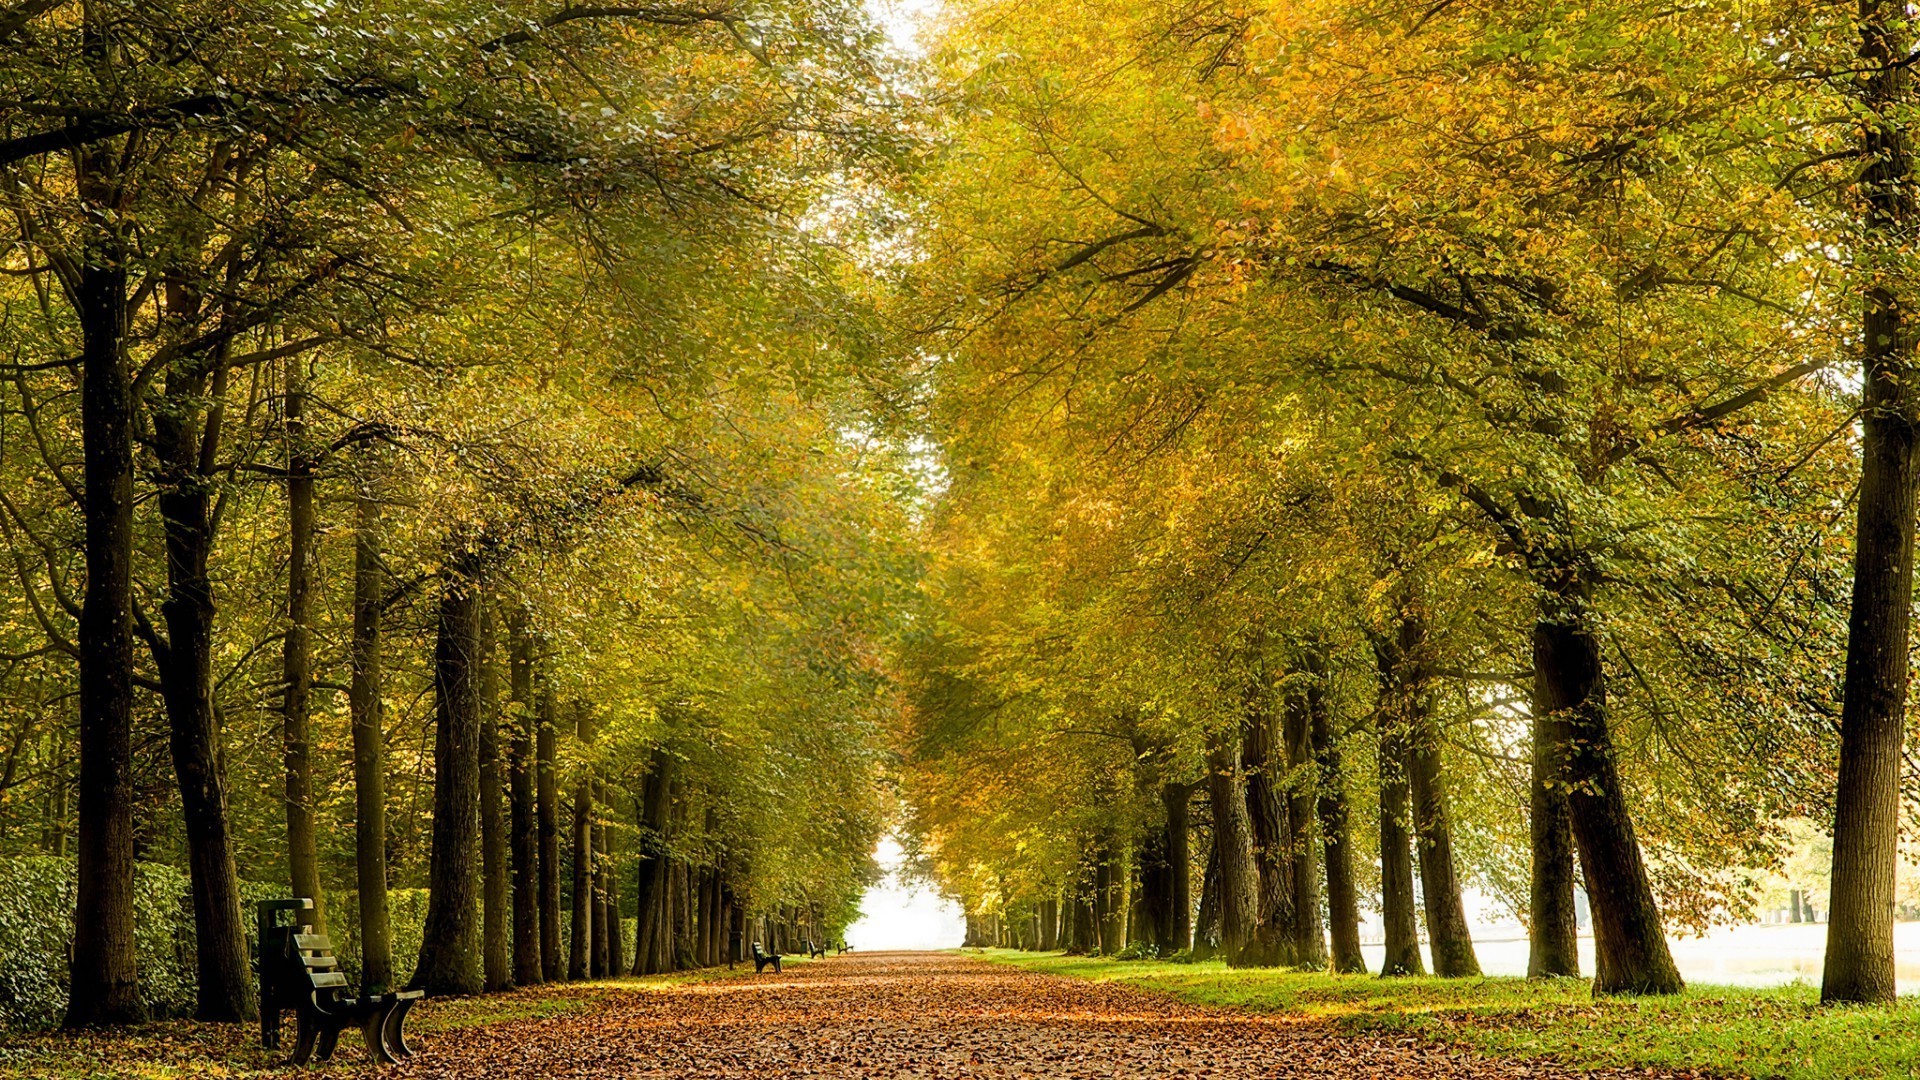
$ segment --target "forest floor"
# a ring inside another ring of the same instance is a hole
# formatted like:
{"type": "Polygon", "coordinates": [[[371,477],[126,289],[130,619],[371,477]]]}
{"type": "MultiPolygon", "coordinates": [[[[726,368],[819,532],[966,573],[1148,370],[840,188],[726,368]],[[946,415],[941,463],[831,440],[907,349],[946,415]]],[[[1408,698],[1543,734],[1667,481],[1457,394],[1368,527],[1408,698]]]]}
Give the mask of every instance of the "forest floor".
{"type": "MultiPolygon", "coordinates": [[[[949,954],[882,953],[789,964],[784,974],[739,972],[540,988],[478,999],[431,1003],[421,1010],[415,1060],[381,1074],[394,1079],[459,1080],[781,1077],[898,1078],[1278,1077],[1403,1080],[1694,1077],[1724,1075],[1681,1068],[1654,1070],[1612,1064],[1593,1071],[1513,1055],[1524,1048],[1489,1044],[1484,1050],[1463,1045],[1447,1024],[1373,1022],[1358,1026],[1327,1008],[1301,1010],[1266,1000],[1200,1003],[1194,987],[1153,987],[1148,970],[1175,967],[1025,957],[1003,964],[949,954]]],[[[253,1029],[172,1023],[78,1040],[52,1033],[0,1042],[0,1078],[309,1077],[363,1073],[366,1058],[351,1034],[330,1069],[276,1069],[265,1053],[249,1047],[253,1029]]],[[[1183,973],[1224,982],[1228,974],[1194,966],[1183,973]]]]}
{"type": "Polygon", "coordinates": [[[1194,1005],[1233,1009],[1367,1038],[1406,1038],[1428,1045],[1446,1045],[1507,1061],[1532,1061],[1573,1068],[1666,1070],[1651,1075],[1687,1075],[1822,1080],[1920,1076],[1920,1000],[1906,998],[1890,1009],[1820,1007],[1816,988],[1804,985],[1759,989],[1696,985],[1675,998],[1592,998],[1586,979],[1536,981],[1507,977],[1472,979],[1405,978],[1398,979],[1273,970],[1230,970],[1221,963],[1134,962],[988,949],[985,957],[1020,970],[1078,978],[1100,986],[1122,986],[1163,994],[1194,1005]]]}

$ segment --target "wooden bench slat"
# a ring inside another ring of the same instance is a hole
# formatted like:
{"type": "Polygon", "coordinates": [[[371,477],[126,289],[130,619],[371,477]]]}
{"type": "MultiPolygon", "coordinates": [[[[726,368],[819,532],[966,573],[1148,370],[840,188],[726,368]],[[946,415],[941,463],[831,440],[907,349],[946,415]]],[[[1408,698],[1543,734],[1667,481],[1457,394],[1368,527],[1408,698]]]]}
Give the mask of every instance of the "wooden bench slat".
{"type": "Polygon", "coordinates": [[[301,951],[332,951],[334,947],[328,935],[322,934],[297,934],[293,936],[295,948],[301,951]]]}
{"type": "Polygon", "coordinates": [[[309,977],[312,985],[316,989],[332,987],[344,987],[348,985],[348,981],[344,973],[323,971],[311,973],[309,977]]]}
{"type": "Polygon", "coordinates": [[[336,968],[340,966],[337,958],[331,955],[302,955],[301,960],[305,967],[312,969],[327,969],[336,968]]]}

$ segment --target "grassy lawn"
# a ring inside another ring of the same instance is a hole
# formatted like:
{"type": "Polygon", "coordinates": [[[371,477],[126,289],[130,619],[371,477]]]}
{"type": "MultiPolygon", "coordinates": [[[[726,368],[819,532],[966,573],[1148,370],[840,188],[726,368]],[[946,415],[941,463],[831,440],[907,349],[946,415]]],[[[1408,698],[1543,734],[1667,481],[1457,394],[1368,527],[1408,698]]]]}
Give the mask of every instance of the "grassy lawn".
{"type": "Polygon", "coordinates": [[[989,949],[987,958],[1035,971],[1137,986],[1193,1002],[1264,1012],[1302,1014],[1351,1031],[1402,1033],[1468,1046],[1497,1056],[1544,1057],[1575,1066],[1661,1066],[1703,1069],[1734,1076],[1815,1080],[1920,1076],[1920,999],[1889,1008],[1821,1008],[1814,988],[1802,985],[1763,990],[1698,985],[1677,998],[1593,1000],[1583,979],[1535,982],[1514,978],[1447,980],[1431,978],[1395,979],[1267,970],[1230,970],[1220,963],[1126,962],[989,949]]]}
{"type": "MultiPolygon", "coordinates": [[[[270,1052],[258,1046],[258,1026],[162,1021],[133,1028],[78,1035],[52,1031],[0,1036],[0,1080],[229,1080],[280,1077],[321,1078],[363,1074],[367,1062],[357,1029],[343,1031],[333,1065],[284,1068],[285,1050],[270,1052]]],[[[475,1026],[559,1017],[589,1009],[609,995],[641,988],[708,981],[753,973],[750,963],[733,972],[720,968],[673,975],[544,986],[497,995],[423,1002],[410,1016],[407,1033],[429,1049],[435,1036],[475,1026]]],[[[286,1014],[282,1032],[283,1048],[293,1045],[292,1015],[286,1014]]]]}

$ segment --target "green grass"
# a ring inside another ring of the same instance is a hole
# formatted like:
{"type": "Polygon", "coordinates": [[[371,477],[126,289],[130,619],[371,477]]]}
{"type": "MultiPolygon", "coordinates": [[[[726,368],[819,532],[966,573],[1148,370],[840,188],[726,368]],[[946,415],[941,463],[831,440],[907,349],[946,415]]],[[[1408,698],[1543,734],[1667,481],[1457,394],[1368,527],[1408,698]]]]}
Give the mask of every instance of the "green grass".
{"type": "Polygon", "coordinates": [[[1550,1059],[1570,1065],[1694,1068],[1732,1076],[1809,1080],[1920,1077],[1920,1002],[1908,1000],[1887,1008],[1821,1008],[1816,990],[1803,984],[1766,990],[1698,985],[1673,998],[1592,998],[1585,980],[1380,978],[1271,970],[1230,970],[1220,963],[1126,962],[989,949],[988,959],[1040,972],[1135,986],[1200,1004],[1300,1015],[1349,1032],[1406,1034],[1470,1047],[1495,1056],[1550,1059]]]}

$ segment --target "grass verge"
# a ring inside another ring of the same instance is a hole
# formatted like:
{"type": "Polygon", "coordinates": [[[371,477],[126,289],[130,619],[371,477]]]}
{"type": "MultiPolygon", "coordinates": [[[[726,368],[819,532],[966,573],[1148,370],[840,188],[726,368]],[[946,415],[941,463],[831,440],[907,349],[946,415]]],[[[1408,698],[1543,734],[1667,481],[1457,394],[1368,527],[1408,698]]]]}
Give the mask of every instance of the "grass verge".
{"type": "Polygon", "coordinates": [[[1920,1077],[1920,1003],[1908,998],[1893,1007],[1821,1007],[1816,989],[1802,984],[1765,990],[1696,985],[1677,997],[1593,999],[1585,980],[1380,978],[1293,971],[1228,969],[1221,963],[1176,964],[1158,961],[1118,961],[987,949],[986,958],[1039,972],[1135,986],[1198,1004],[1300,1015],[1353,1032],[1411,1035],[1469,1047],[1495,1056],[1549,1059],[1573,1066],[1664,1067],[1770,1080],[1861,1080],[1882,1077],[1920,1077]]]}
{"type": "MultiPolygon", "coordinates": [[[[356,1029],[344,1032],[333,1064],[290,1069],[284,1065],[286,1051],[266,1051],[258,1045],[258,1025],[209,1024],[190,1021],[161,1021],[124,1029],[82,1033],[47,1031],[0,1036],[0,1080],[262,1080],[285,1077],[307,1080],[363,1074],[367,1061],[356,1029]]],[[[704,982],[752,973],[751,964],[740,970],[708,969],[672,975],[553,985],[469,998],[429,1000],[418,1006],[408,1021],[409,1034],[427,1054],[436,1036],[478,1026],[561,1017],[589,1010],[607,996],[640,988],[704,982]]],[[[291,1047],[293,1029],[291,1013],[286,1015],[282,1036],[283,1047],[291,1047]]]]}

